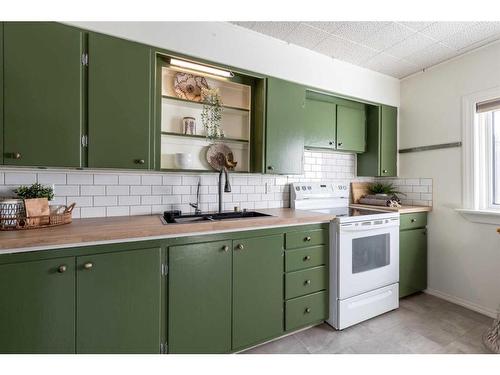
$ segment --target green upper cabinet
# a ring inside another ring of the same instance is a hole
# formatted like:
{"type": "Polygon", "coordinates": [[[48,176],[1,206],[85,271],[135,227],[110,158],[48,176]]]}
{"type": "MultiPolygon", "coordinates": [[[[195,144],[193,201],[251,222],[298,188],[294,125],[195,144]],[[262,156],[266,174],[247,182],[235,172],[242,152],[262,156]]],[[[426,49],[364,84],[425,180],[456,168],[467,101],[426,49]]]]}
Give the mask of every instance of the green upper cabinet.
{"type": "Polygon", "coordinates": [[[305,133],[304,138],[304,143],[305,147],[314,147],[335,149],[336,130],[335,126],[336,120],[336,105],[330,102],[310,99],[306,99],[304,129],[305,133]]]}
{"type": "Polygon", "coordinates": [[[77,257],[76,265],[77,269],[76,288],[77,300],[76,339],[76,353],[159,353],[161,337],[160,323],[161,319],[161,250],[156,248],[99,254],[77,257]]]}
{"type": "Polygon", "coordinates": [[[303,171],[303,165],[305,102],[305,88],[297,84],[274,78],[267,78],[266,113],[265,152],[265,172],[279,174],[301,174],[303,171]]]}
{"type": "Polygon", "coordinates": [[[337,105],[336,134],[337,132],[336,147],[338,151],[348,151],[360,153],[365,151],[366,137],[366,117],[364,105],[358,104],[357,106],[337,105]]]}
{"type": "Polygon", "coordinates": [[[3,100],[4,102],[3,95],[3,31],[4,23],[0,21],[0,165],[3,164],[3,122],[3,100]]]}
{"type": "Polygon", "coordinates": [[[81,142],[83,123],[82,95],[83,73],[81,60],[83,51],[83,33],[77,29],[54,23],[38,22],[4,22],[3,27],[3,95],[4,115],[3,148],[4,164],[30,166],[81,167],[81,142]]]}
{"type": "Polygon", "coordinates": [[[232,339],[234,350],[280,335],[284,329],[283,316],[283,277],[284,265],[283,234],[237,240],[233,241],[233,316],[232,339]]]}
{"type": "Polygon", "coordinates": [[[397,175],[397,108],[384,105],[379,106],[371,105],[367,105],[367,148],[365,153],[358,155],[357,164],[357,171],[358,176],[374,176],[393,177],[397,175]]]}
{"type": "Polygon", "coordinates": [[[168,325],[168,341],[169,353],[226,353],[231,351],[231,294],[232,244],[230,240],[188,245],[173,246],[168,249],[169,280],[168,304],[169,308],[168,325]]]}
{"type": "Polygon", "coordinates": [[[112,168],[145,169],[152,168],[152,159],[150,153],[151,112],[151,99],[152,95],[151,80],[151,49],[147,46],[99,34],[90,33],[89,38],[88,97],[88,166],[92,168],[112,168]]]}
{"type": "Polygon", "coordinates": [[[0,265],[0,353],[75,353],[75,257],[62,258],[0,265]]]}

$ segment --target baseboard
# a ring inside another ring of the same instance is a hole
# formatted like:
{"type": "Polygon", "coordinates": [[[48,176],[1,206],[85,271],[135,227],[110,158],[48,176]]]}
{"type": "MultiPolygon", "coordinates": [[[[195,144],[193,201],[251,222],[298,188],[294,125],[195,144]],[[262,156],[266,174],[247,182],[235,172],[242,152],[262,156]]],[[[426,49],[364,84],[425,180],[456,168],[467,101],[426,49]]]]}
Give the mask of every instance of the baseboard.
{"type": "Polygon", "coordinates": [[[423,292],[432,295],[447,301],[464,307],[487,316],[493,318],[497,318],[498,312],[496,311],[465,300],[434,289],[427,289],[423,292]]]}

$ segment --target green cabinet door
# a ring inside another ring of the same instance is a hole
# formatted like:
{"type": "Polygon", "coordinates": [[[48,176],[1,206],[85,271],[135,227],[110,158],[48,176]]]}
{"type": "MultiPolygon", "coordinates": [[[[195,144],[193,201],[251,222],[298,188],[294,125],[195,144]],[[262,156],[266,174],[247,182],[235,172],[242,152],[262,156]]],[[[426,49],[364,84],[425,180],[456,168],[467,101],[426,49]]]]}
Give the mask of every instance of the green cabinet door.
{"type": "Polygon", "coordinates": [[[304,147],[314,147],[334,149],[335,147],[336,129],[335,125],[336,119],[336,105],[330,102],[310,99],[307,99],[305,104],[304,141],[304,147]]]}
{"type": "Polygon", "coordinates": [[[400,270],[399,297],[401,298],[419,291],[427,289],[427,237],[425,228],[400,231],[400,270]]]}
{"type": "Polygon", "coordinates": [[[77,257],[77,292],[76,349],[77,353],[160,353],[161,289],[161,252],[159,248],[147,249],[90,255],[77,257]]]}
{"type": "Polygon", "coordinates": [[[75,353],[75,261],[73,257],[0,265],[0,353],[75,353]]]}
{"type": "Polygon", "coordinates": [[[88,98],[89,137],[88,142],[88,165],[92,168],[113,168],[146,169],[150,167],[151,95],[151,52],[149,47],[128,41],[99,34],[91,33],[89,37],[88,98]]]}
{"type": "Polygon", "coordinates": [[[389,177],[397,176],[397,108],[384,105],[381,105],[381,138],[380,161],[380,176],[391,176],[389,177]]]}
{"type": "Polygon", "coordinates": [[[357,157],[357,176],[370,176],[379,177],[377,176],[392,177],[397,176],[397,108],[383,105],[379,106],[373,105],[367,105],[367,142],[366,151],[357,157]]]}
{"type": "Polygon", "coordinates": [[[83,78],[81,61],[83,50],[83,32],[61,24],[42,22],[5,22],[3,28],[4,115],[3,149],[4,157],[4,164],[30,166],[81,167],[81,141],[83,121],[82,112],[82,84],[83,78]]]}
{"type": "Polygon", "coordinates": [[[3,154],[4,156],[3,147],[3,104],[4,101],[3,96],[3,31],[4,23],[0,21],[0,165],[3,164],[3,154]]]}
{"type": "Polygon", "coordinates": [[[232,262],[231,241],[219,241],[215,242],[187,245],[173,246],[169,248],[168,253],[169,274],[168,301],[169,310],[168,317],[168,353],[226,353],[231,351],[231,266],[232,262]]]}
{"type": "Polygon", "coordinates": [[[233,310],[232,341],[234,350],[280,335],[284,329],[283,316],[283,278],[284,264],[283,235],[274,235],[233,241],[233,310]]]}
{"type": "Polygon", "coordinates": [[[305,88],[297,84],[274,78],[268,78],[267,83],[266,119],[265,154],[265,173],[288,174],[302,174],[303,168],[304,128],[305,88]]]}
{"type": "Polygon", "coordinates": [[[337,118],[336,122],[337,144],[336,143],[337,150],[341,151],[364,152],[365,150],[366,136],[366,116],[364,107],[358,108],[341,105],[337,105],[337,118]]]}

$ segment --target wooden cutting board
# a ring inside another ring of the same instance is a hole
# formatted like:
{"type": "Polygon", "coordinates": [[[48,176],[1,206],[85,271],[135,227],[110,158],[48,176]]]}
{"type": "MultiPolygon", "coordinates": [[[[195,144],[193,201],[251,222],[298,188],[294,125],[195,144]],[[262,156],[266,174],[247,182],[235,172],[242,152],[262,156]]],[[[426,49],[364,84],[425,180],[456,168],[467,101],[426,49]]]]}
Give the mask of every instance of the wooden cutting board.
{"type": "Polygon", "coordinates": [[[359,199],[368,194],[369,192],[369,186],[373,183],[369,182],[351,182],[351,191],[352,203],[356,203],[355,204],[359,203],[359,199]]]}

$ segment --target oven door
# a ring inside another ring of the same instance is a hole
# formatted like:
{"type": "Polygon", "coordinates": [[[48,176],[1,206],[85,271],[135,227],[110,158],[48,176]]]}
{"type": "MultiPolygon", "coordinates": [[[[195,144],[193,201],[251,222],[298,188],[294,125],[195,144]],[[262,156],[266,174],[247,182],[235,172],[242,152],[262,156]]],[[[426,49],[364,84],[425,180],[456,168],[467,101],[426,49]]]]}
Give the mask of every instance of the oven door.
{"type": "Polygon", "coordinates": [[[393,219],[371,220],[352,223],[340,223],[338,229],[339,233],[337,254],[339,271],[338,275],[339,289],[338,299],[344,299],[399,282],[399,218],[393,219]]]}

